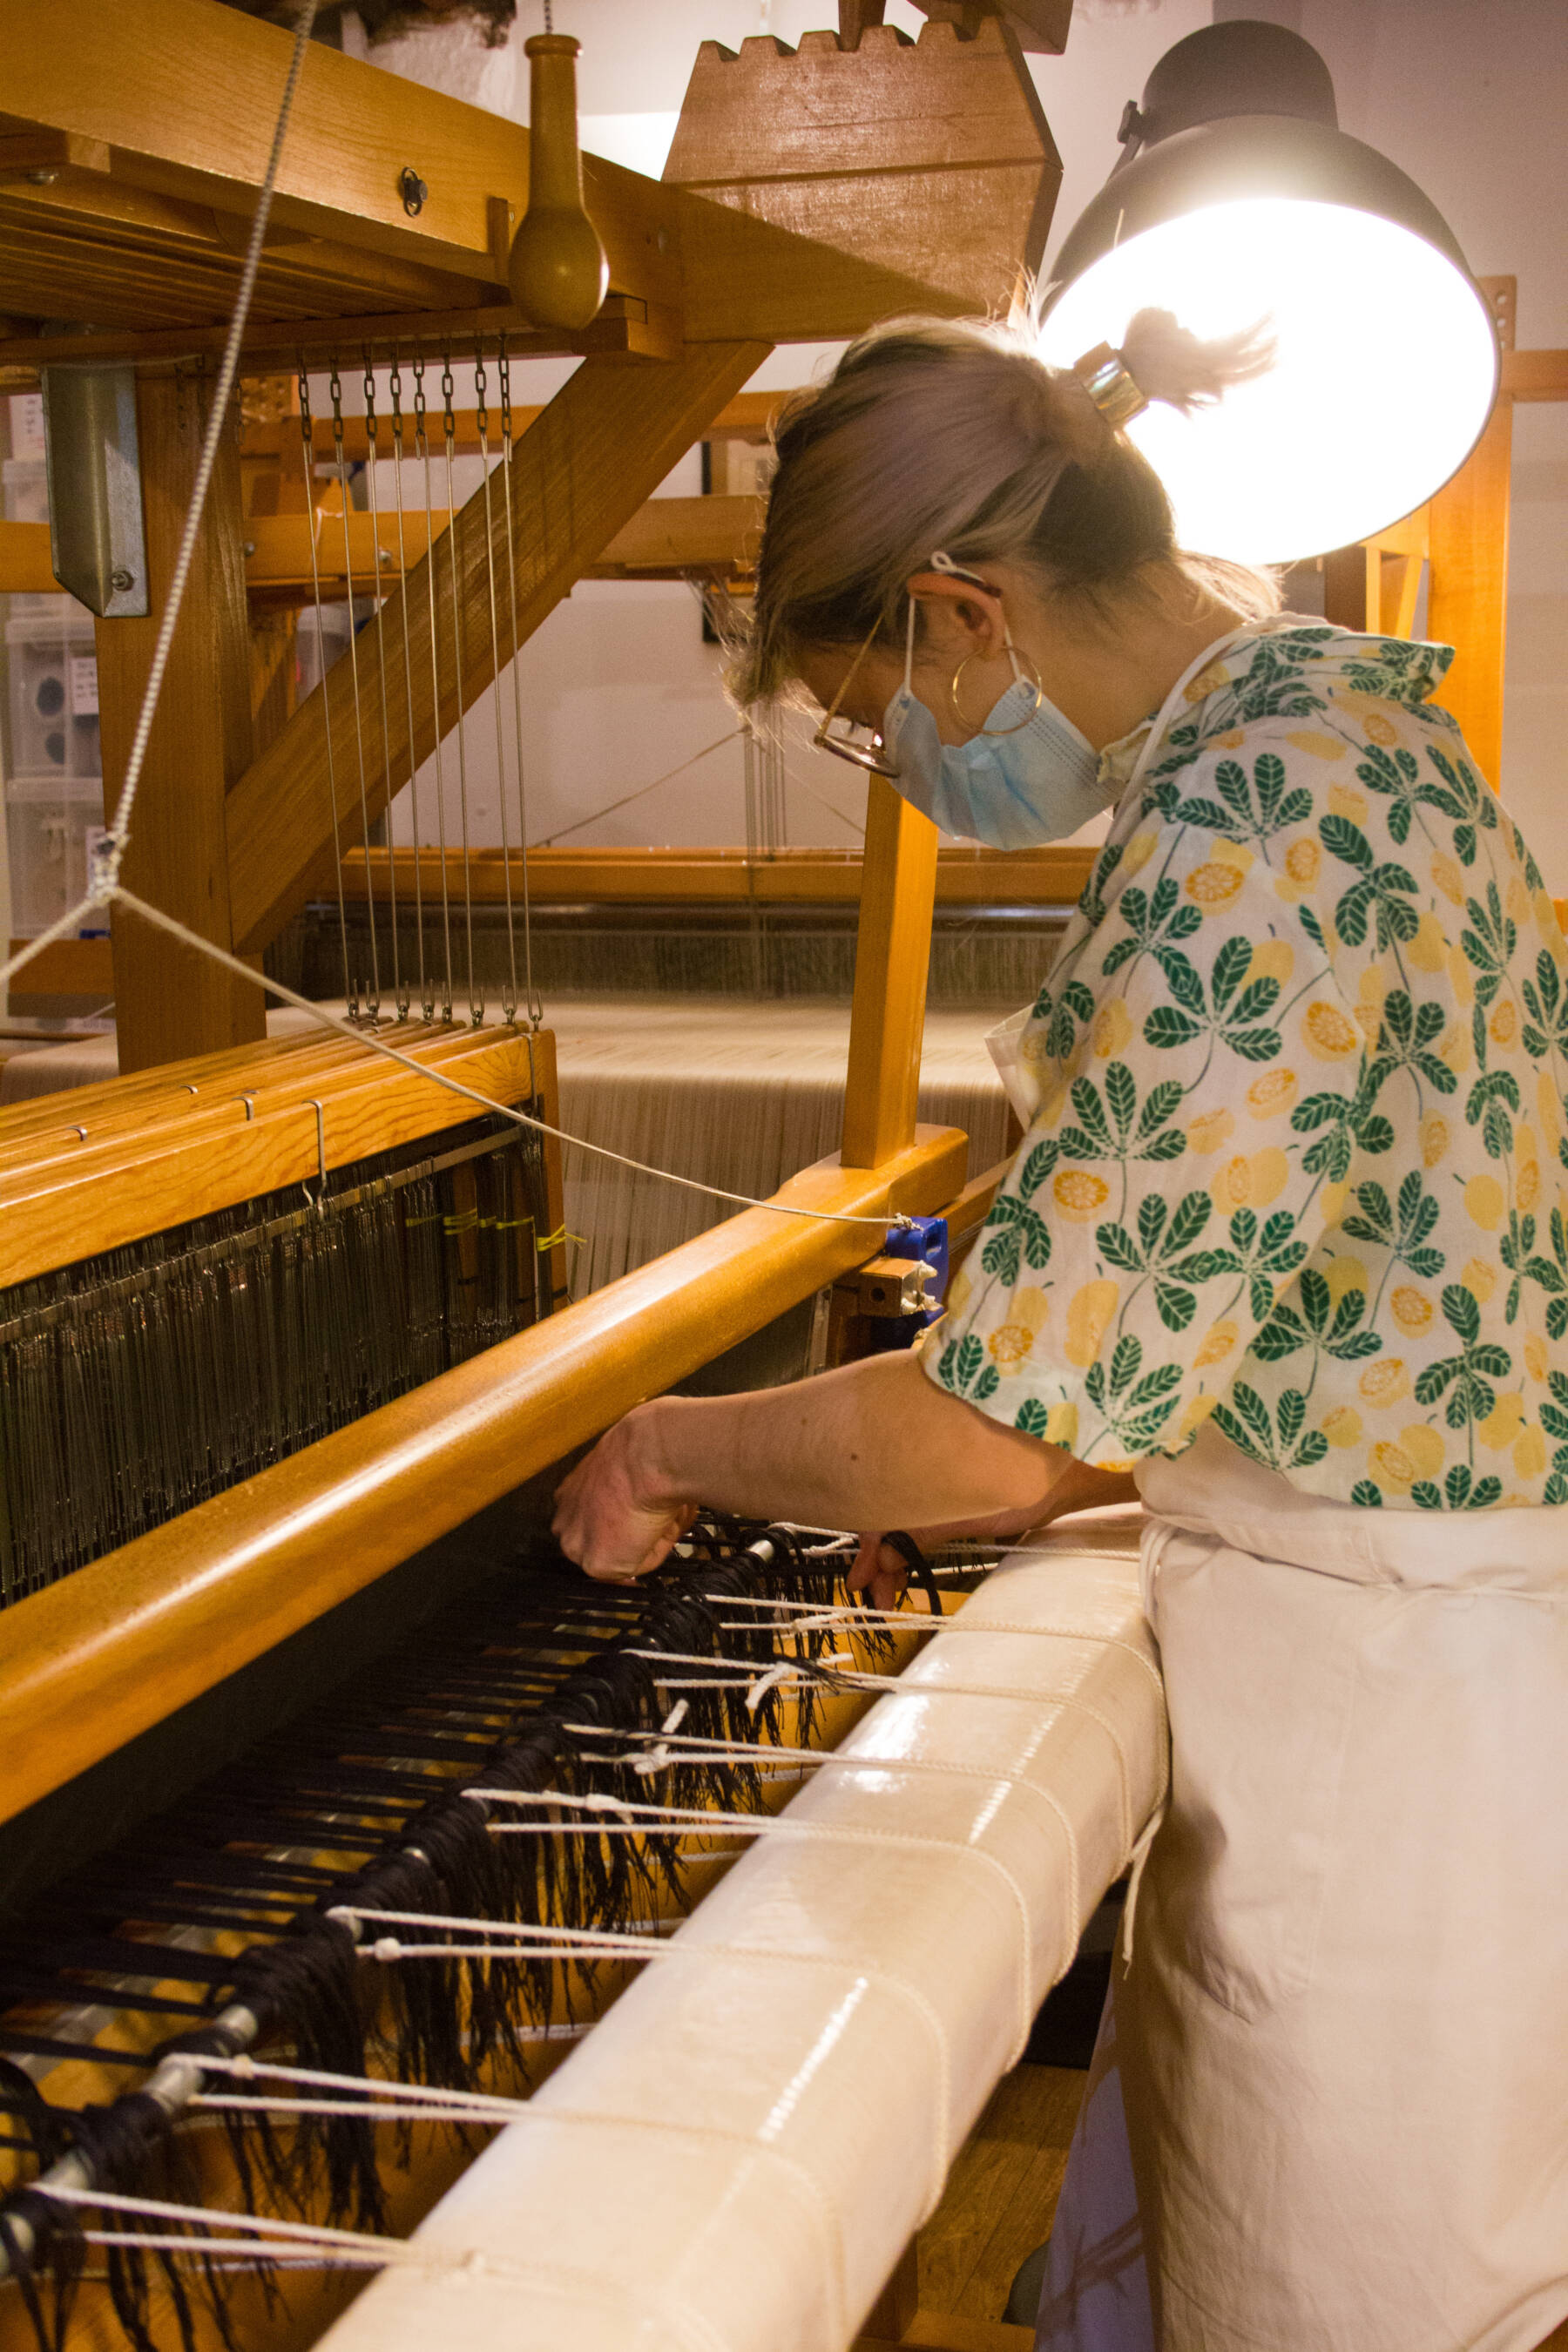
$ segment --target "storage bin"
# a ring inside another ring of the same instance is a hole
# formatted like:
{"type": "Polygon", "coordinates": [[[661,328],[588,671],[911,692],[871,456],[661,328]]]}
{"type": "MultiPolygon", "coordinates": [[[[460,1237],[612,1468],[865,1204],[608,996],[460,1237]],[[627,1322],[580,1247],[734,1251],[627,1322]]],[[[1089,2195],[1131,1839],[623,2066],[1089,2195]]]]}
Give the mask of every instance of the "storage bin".
{"type": "Polygon", "coordinates": [[[101,772],[95,644],[90,618],[72,607],[62,619],[50,613],[25,613],[5,625],[9,685],[10,733],[8,768],[13,774],[98,777],[101,772]]]}
{"type": "MultiPolygon", "coordinates": [[[[45,775],[16,775],[5,782],[5,795],[10,875],[11,932],[17,938],[37,936],[83,898],[87,886],[89,846],[104,824],[100,780],[45,775]]],[[[102,929],[101,916],[88,928],[102,929]]]]}
{"type": "MultiPolygon", "coordinates": [[[[7,520],[47,524],[48,513],[46,460],[40,457],[12,457],[0,465],[0,510],[7,520]]],[[[12,593],[8,607],[12,615],[54,615],[62,623],[72,614],[90,625],[90,614],[63,591],[49,593],[27,592],[12,593]]]]}

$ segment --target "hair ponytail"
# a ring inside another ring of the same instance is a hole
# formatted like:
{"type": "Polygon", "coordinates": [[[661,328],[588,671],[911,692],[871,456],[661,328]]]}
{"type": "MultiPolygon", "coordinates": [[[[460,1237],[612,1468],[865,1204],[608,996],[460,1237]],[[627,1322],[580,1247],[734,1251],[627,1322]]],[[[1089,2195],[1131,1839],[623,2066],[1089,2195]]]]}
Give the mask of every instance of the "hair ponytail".
{"type": "MultiPolygon", "coordinates": [[[[916,318],[889,321],[852,343],[826,383],[787,403],[774,427],[776,464],[759,559],[752,626],[731,666],[730,688],[742,705],[779,694],[809,648],[860,643],[876,630],[889,646],[901,644],[905,581],[941,547],[960,565],[1002,561],[1029,568],[1048,595],[1073,597],[1102,614],[1125,593],[1149,588],[1162,570],[1259,615],[1279,609],[1279,592],[1267,575],[1176,549],[1169,499],[1149,463],[1103,414],[1077,373],[1045,366],[1027,326],[916,318]]],[[[1119,356],[1143,395],[1189,413],[1268,366],[1272,352],[1258,330],[1205,343],[1181,328],[1170,312],[1145,309],[1130,322],[1119,356]]]]}

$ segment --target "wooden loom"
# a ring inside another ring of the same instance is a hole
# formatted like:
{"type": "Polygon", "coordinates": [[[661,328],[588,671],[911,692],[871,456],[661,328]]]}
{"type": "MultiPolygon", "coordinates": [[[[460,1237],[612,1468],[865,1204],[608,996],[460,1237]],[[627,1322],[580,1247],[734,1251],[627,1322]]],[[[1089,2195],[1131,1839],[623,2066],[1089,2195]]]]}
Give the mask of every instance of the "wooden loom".
{"type": "MultiPolygon", "coordinates": [[[[588,201],[611,257],[611,295],[576,342],[533,331],[504,297],[505,241],[527,188],[528,133],[317,47],[308,53],[246,349],[253,365],[375,347],[463,352],[504,329],[514,352],[578,350],[584,363],[510,452],[512,533],[492,523],[489,552],[516,585],[520,642],[595,562],[778,341],[844,336],[896,310],[957,311],[1007,294],[1039,256],[1058,171],[1012,37],[991,19],[970,39],[938,23],[916,47],[872,25],[858,49],[814,35],[796,56],[757,43],[740,64],[706,53],[683,133],[693,194],[587,160],[588,201]],[[777,173],[752,136],[744,183],[725,174],[728,76],[767,82],[777,173]],[[839,155],[874,81],[894,140],[871,173],[839,155]],[[417,220],[405,217],[397,178],[412,156],[429,192],[417,220]],[[810,175],[786,152],[808,121],[818,150],[810,175]]],[[[933,829],[879,783],[869,812],[843,1150],[776,1196],[822,1223],[752,1210],[581,1305],[540,1314],[515,1336],[30,1595],[0,1615],[0,1698],[10,1753],[1,1819],[19,1817],[571,1453],[642,1397],[667,1388],[875,1253],[868,1220],[954,1205],[961,1228],[984,1213],[984,1191],[964,1190],[964,1137],[917,1127],[914,1113],[936,854],[933,829]]],[[[68,361],[135,364],[152,615],[98,625],[106,795],[116,793],[201,441],[203,374],[219,343],[288,53],[287,35],[198,0],[3,0],[8,112],[0,123],[0,311],[89,322],[89,332],[0,339],[0,380],[12,386],[68,361]]],[[[0,1285],[9,1286],[388,1152],[435,1150],[460,1114],[447,1096],[346,1040],[263,1041],[260,992],[116,917],[112,950],[122,1077],[0,1117],[0,1285]]],[[[351,839],[360,821],[347,707],[317,692],[258,751],[249,697],[238,442],[226,439],[153,737],[124,876],[129,887],[224,947],[252,957],[331,873],[333,819],[351,839]]],[[[553,1111],[549,1031],[410,1027],[398,1044],[492,1100],[553,1111]]],[[[394,731],[368,790],[370,814],[490,679],[487,648],[438,695],[416,647],[413,744],[394,731]]],[[[477,612],[486,568],[485,509],[472,500],[427,553],[437,603],[477,612]]],[[[370,662],[392,658],[428,575],[418,567],[386,601],[370,662]]],[[[558,1234],[559,1184],[550,1152],[529,1244],[558,1234]]]]}

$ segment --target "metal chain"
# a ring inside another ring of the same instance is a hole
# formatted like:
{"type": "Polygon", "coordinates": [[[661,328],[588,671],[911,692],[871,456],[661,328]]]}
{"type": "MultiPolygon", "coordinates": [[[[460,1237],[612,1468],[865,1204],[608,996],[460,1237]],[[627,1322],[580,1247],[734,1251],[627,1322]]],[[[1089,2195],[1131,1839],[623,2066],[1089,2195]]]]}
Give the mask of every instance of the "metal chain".
{"type": "Polygon", "coordinates": [[[510,603],[512,687],[524,955],[524,989],[530,1024],[536,1030],[542,1021],[542,1006],[534,986],[532,970],[528,820],[522,730],[522,711],[512,508],[512,462],[514,447],[509,355],[504,332],[500,339],[498,367],[503,448],[501,469],[503,486],[507,551],[506,574],[510,603]]]}
{"type": "Polygon", "coordinates": [[[450,583],[455,688],[457,706],[455,727],[458,750],[465,916],[468,966],[467,973],[470,1022],[477,1028],[482,1024],[484,1006],[475,971],[469,820],[466,761],[466,724],[463,708],[465,671],[460,584],[458,567],[457,509],[453,471],[455,444],[454,383],[450,353],[444,354],[441,384],[447,498],[448,519],[446,539],[450,583]]]}
{"type": "Polygon", "coordinates": [[[448,1024],[452,1019],[452,965],[449,891],[447,864],[444,784],[442,750],[433,489],[424,386],[425,363],[422,355],[414,358],[416,445],[423,464],[427,536],[426,579],[430,636],[435,774],[444,957],[440,1018],[448,1024]]]}
{"type": "MultiPolygon", "coordinates": [[[[353,607],[353,577],[349,520],[351,505],[343,435],[341,381],[334,354],[329,381],[342,519],[345,583],[349,625],[349,649],[362,823],[361,839],[368,852],[369,814],[357,644],[353,607]]],[[[380,994],[374,901],[373,896],[366,898],[371,977],[367,1005],[373,1024],[380,1020],[380,994]]]]}
{"type": "Polygon", "coordinates": [[[427,1023],[434,1019],[434,1000],[427,982],[422,887],[422,842],[419,815],[416,748],[412,677],[411,617],[407,585],[408,567],[405,527],[403,469],[405,456],[404,421],[401,402],[402,382],[398,355],[395,345],[389,379],[394,439],[398,564],[405,583],[401,631],[406,713],[408,776],[411,807],[411,835],[414,851],[414,893],[419,991],[423,1017],[427,1023]]]}
{"type": "Polygon", "coordinates": [[[297,373],[318,659],[321,670],[320,686],[323,702],[323,735],[339,916],[345,1003],[352,1018],[357,1018],[358,1003],[351,974],[332,744],[331,715],[317,544],[319,520],[316,498],[311,414],[308,374],[301,353],[297,373]]]}
{"type": "MultiPolygon", "coordinates": [[[[408,1020],[409,996],[401,976],[395,862],[391,835],[392,769],[387,696],[384,614],[384,599],[380,593],[383,553],[380,543],[376,490],[376,470],[379,456],[375,379],[371,353],[367,346],[361,351],[363,366],[363,385],[366,407],[367,453],[365,477],[377,590],[374,618],[382,733],[382,772],[386,793],[386,843],[394,992],[399,1023],[408,1020]]],[[[374,908],[374,891],[370,885],[369,841],[366,845],[367,894],[374,908]]]]}

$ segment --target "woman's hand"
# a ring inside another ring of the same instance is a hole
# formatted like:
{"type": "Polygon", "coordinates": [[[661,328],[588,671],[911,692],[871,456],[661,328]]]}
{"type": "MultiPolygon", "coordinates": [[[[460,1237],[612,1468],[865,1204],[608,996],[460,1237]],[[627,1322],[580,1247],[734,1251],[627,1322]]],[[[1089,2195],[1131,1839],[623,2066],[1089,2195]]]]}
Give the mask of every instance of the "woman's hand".
{"type": "MultiPolygon", "coordinates": [[[[1072,1511],[1138,1501],[1136,1484],[1130,1474],[1107,1472],[1072,1460],[1043,1503],[906,1531],[922,1552],[959,1539],[1009,1544],[1072,1511]]],[[[855,1563],[847,1579],[848,1590],[867,1591],[875,1609],[896,1610],[908,1585],[910,1570],[900,1552],[878,1533],[862,1536],[855,1563]]]]}
{"type": "Polygon", "coordinates": [[[667,1491],[668,1483],[661,1475],[654,1440],[657,1408],[643,1405],[607,1432],[569,1475],[557,1492],[553,1529],[564,1551],[592,1577],[608,1582],[629,1583],[658,1568],[695,1520],[698,1506],[667,1491]]]}

